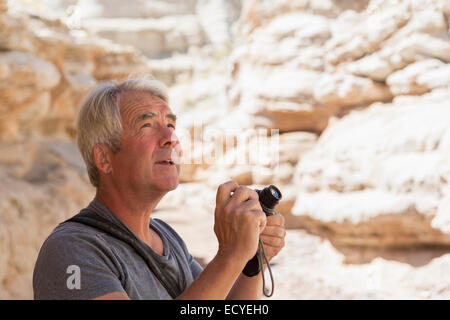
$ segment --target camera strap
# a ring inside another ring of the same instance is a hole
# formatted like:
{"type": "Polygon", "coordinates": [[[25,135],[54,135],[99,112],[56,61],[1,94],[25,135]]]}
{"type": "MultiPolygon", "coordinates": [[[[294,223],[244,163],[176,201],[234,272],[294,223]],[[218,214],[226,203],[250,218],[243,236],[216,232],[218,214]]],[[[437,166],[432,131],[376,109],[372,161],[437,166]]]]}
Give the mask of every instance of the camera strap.
{"type": "Polygon", "coordinates": [[[266,297],[270,297],[273,295],[274,289],[274,282],[273,275],[271,269],[270,264],[266,255],[265,248],[260,238],[259,241],[259,254],[257,254],[258,259],[261,266],[261,271],[263,283],[263,293],[266,297]],[[271,283],[271,289],[270,293],[266,293],[265,279],[264,272],[263,263],[262,259],[264,258],[267,268],[268,269],[271,283]]]}
{"type": "Polygon", "coordinates": [[[78,222],[100,230],[114,237],[123,241],[129,245],[143,258],[147,265],[154,275],[160,282],[167,291],[171,297],[175,299],[178,296],[185,290],[181,288],[177,280],[169,275],[162,268],[148,253],[144,245],[131,232],[104,218],[94,212],[83,209],[80,213],[65,221],[62,223],[71,222],[78,222]]]}

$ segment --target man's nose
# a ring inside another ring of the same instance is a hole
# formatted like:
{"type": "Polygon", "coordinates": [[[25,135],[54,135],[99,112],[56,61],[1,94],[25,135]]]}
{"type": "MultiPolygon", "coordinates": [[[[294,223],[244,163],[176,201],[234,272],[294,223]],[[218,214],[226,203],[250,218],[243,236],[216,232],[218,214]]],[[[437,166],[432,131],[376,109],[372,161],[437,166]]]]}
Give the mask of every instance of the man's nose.
{"type": "Polygon", "coordinates": [[[160,146],[163,147],[175,147],[179,142],[178,138],[173,129],[168,128],[170,127],[167,127],[163,128],[162,136],[160,142],[160,146]]]}

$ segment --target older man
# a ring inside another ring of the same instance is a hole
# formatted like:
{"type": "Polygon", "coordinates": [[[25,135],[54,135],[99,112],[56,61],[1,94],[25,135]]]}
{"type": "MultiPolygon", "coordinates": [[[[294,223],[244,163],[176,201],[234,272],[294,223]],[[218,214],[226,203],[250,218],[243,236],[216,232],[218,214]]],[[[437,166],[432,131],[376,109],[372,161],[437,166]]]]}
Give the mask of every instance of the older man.
{"type": "Polygon", "coordinates": [[[226,298],[255,299],[261,297],[262,287],[261,277],[248,277],[242,273],[244,266],[257,252],[259,237],[264,244],[269,261],[284,247],[285,230],[283,216],[277,215],[266,217],[261,208],[255,191],[231,181],[222,184],[217,189],[214,229],[219,245],[217,254],[203,270],[188,251],[184,242],[174,230],[161,220],[151,218],[151,214],[164,195],[178,186],[180,165],[181,147],[175,134],[176,117],[168,106],[167,92],[163,84],[154,79],[140,78],[117,83],[104,83],[95,88],[81,107],[78,120],[78,146],[85,161],[90,180],[97,190],[95,198],[79,215],[98,217],[108,227],[104,229],[71,220],[61,224],[51,233],[42,246],[34,269],[33,286],[35,299],[222,299],[226,298]],[[116,235],[106,230],[117,230],[116,235]],[[127,241],[119,237],[125,234],[127,241]]]}

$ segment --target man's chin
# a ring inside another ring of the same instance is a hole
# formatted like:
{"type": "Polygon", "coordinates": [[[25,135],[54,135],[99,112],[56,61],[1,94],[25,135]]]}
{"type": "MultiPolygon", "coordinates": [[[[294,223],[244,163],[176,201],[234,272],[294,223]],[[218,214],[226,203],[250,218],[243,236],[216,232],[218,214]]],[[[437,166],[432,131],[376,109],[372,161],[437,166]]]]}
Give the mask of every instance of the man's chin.
{"type": "Polygon", "coordinates": [[[175,180],[169,181],[165,181],[161,183],[158,183],[157,186],[158,189],[164,192],[168,192],[174,190],[178,187],[179,183],[179,180],[177,179],[175,180]]]}
{"type": "Polygon", "coordinates": [[[178,187],[179,183],[175,183],[177,184],[171,185],[167,190],[166,188],[167,192],[174,190],[178,187]]]}

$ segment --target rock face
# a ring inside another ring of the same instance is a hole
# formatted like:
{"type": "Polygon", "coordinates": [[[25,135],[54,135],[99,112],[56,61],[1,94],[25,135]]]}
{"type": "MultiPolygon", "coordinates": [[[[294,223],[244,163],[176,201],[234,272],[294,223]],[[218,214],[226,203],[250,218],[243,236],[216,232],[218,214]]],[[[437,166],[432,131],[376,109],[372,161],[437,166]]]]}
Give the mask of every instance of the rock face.
{"type": "Polygon", "coordinates": [[[0,299],[32,299],[32,274],[36,258],[43,241],[58,224],[76,213],[93,198],[95,191],[89,184],[83,161],[74,142],[15,142],[13,143],[1,143],[0,148],[0,178],[2,182],[0,186],[0,248],[1,252],[0,259],[0,299]]]}
{"type": "Polygon", "coordinates": [[[27,18],[24,14],[17,13],[13,14],[3,13],[0,17],[0,27],[3,32],[1,36],[0,73],[0,95],[2,102],[0,106],[2,113],[0,117],[0,140],[24,139],[41,135],[45,137],[74,137],[74,121],[78,104],[83,96],[100,80],[120,79],[128,76],[131,69],[137,74],[150,73],[150,68],[146,59],[136,51],[131,48],[120,47],[104,39],[97,39],[82,30],[72,30],[57,20],[50,20],[40,17],[27,18]]]}
{"type": "Polygon", "coordinates": [[[239,42],[232,75],[234,80],[230,93],[237,105],[252,115],[261,115],[269,119],[269,125],[277,121],[279,106],[289,106],[288,120],[277,126],[282,131],[306,130],[322,133],[316,145],[298,161],[292,185],[297,192],[289,217],[292,226],[306,228],[328,238],[337,246],[378,246],[449,245],[449,236],[437,227],[440,218],[437,212],[448,191],[448,173],[446,145],[448,122],[446,117],[449,95],[447,48],[450,43],[448,24],[448,5],[441,1],[432,1],[426,5],[411,1],[370,1],[365,8],[344,11],[331,5],[328,13],[321,12],[309,2],[291,2],[296,9],[287,9],[283,5],[271,7],[270,14],[261,14],[267,7],[264,1],[248,2],[241,20],[241,36],[247,39],[239,42]],[[307,59],[303,54],[304,50],[315,53],[307,59]],[[430,93],[419,98],[412,96],[430,93]]]}
{"type": "Polygon", "coordinates": [[[435,59],[425,59],[409,65],[403,69],[392,73],[386,80],[393,93],[396,95],[419,95],[440,87],[444,88],[449,86],[450,80],[450,64],[443,63],[441,60],[435,59]]]}
{"type": "Polygon", "coordinates": [[[448,194],[448,177],[450,170],[448,155],[448,141],[450,124],[446,115],[450,96],[448,90],[438,90],[419,98],[399,99],[390,104],[376,104],[367,109],[353,112],[342,119],[332,123],[322,135],[313,150],[302,158],[296,169],[294,184],[299,188],[292,214],[298,216],[297,227],[301,225],[327,237],[337,246],[399,247],[420,246],[448,246],[450,238],[439,222],[446,220],[441,215],[448,215],[439,209],[448,194]],[[333,203],[324,207],[323,203],[333,203]]]}
{"type": "Polygon", "coordinates": [[[182,235],[194,255],[205,265],[215,254],[216,242],[212,227],[215,195],[218,184],[231,179],[255,189],[276,183],[284,195],[276,210],[285,216],[288,229],[287,246],[274,261],[276,299],[397,299],[448,298],[450,285],[442,271],[449,265],[450,241],[450,76],[450,6],[447,0],[368,0],[364,1],[262,0],[229,1],[219,0],[122,1],[111,0],[61,1],[40,0],[24,9],[16,2],[8,8],[5,0],[0,0],[0,263],[0,298],[32,298],[31,280],[33,264],[43,240],[57,224],[85,207],[94,194],[73,141],[75,135],[74,122],[78,104],[89,89],[100,81],[150,73],[170,85],[171,106],[179,116],[178,131],[187,161],[182,164],[181,185],[162,200],[154,214],[168,221],[182,235]]]}
{"type": "MultiPolygon", "coordinates": [[[[251,172],[256,166],[210,166],[204,175],[212,181],[230,178],[255,186],[275,182],[285,193],[284,203],[279,205],[279,211],[284,214],[289,228],[301,228],[330,241],[343,256],[343,263],[369,263],[378,257],[414,265],[425,265],[432,258],[449,252],[448,179],[450,171],[447,146],[449,122],[450,84],[448,77],[449,7],[446,1],[430,1],[425,4],[414,1],[369,1],[362,7],[346,10],[333,4],[319,9],[312,1],[294,1],[272,4],[265,1],[248,1],[244,5],[233,51],[230,58],[232,65],[228,96],[235,112],[268,129],[278,128],[282,134],[309,131],[320,135],[310,148],[300,149],[301,143],[297,142],[298,154],[294,175],[284,180],[272,175],[265,179],[251,172]],[[409,256],[409,251],[416,251],[427,259],[409,256]]],[[[399,291],[392,296],[421,296],[411,288],[409,293],[399,291]]],[[[382,262],[372,268],[385,268],[382,262]]],[[[242,154],[237,148],[229,152],[242,154]]],[[[281,167],[289,169],[284,160],[281,167]]]]}

